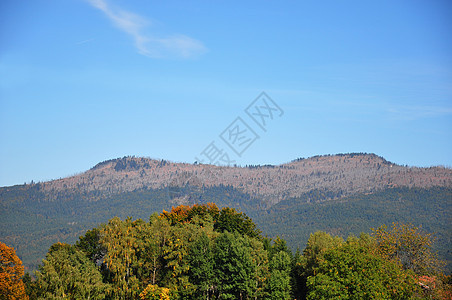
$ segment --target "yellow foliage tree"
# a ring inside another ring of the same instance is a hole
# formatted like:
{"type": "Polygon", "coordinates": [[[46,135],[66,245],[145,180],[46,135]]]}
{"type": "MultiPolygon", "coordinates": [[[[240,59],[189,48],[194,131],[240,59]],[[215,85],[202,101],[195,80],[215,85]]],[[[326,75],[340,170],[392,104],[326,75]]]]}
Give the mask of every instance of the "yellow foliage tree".
{"type": "Polygon", "coordinates": [[[25,286],[22,280],[24,273],[24,268],[21,260],[17,256],[14,249],[1,242],[0,243],[0,299],[2,300],[6,299],[10,300],[15,299],[29,299],[25,292],[25,286]]]}
{"type": "Polygon", "coordinates": [[[442,262],[438,260],[436,253],[432,251],[432,246],[434,239],[432,235],[423,232],[418,228],[411,224],[393,223],[390,231],[385,225],[373,230],[373,234],[376,239],[379,254],[402,263],[403,268],[412,270],[419,275],[427,275],[436,273],[442,268],[442,262]]]}
{"type": "Polygon", "coordinates": [[[140,299],[145,300],[170,300],[170,289],[164,287],[160,287],[157,285],[149,284],[139,295],[140,299]]]}

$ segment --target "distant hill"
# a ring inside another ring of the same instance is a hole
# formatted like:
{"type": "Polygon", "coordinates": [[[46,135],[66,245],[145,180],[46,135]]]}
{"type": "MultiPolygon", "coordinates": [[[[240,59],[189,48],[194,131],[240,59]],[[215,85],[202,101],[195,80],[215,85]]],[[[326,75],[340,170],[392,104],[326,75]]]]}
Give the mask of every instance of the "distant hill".
{"type": "Polygon", "coordinates": [[[452,245],[451,229],[452,169],[440,167],[421,168],[396,165],[374,154],[353,153],[297,159],[289,163],[278,165],[232,167],[179,163],[139,157],[126,157],[101,162],[86,172],[73,176],[52,181],[0,188],[0,240],[15,247],[27,267],[35,269],[51,244],[57,241],[72,242],[85,231],[114,216],[144,218],[154,211],[168,210],[174,205],[213,202],[218,205],[236,207],[251,216],[266,233],[272,236],[279,235],[285,237],[293,248],[303,247],[309,233],[315,230],[324,230],[339,234],[358,233],[391,221],[409,222],[439,233],[443,258],[452,259],[445,249],[452,245]]]}
{"type": "Polygon", "coordinates": [[[434,186],[452,186],[452,170],[440,167],[422,168],[401,166],[387,161],[383,158],[373,154],[354,153],[323,156],[317,156],[305,159],[297,159],[289,163],[275,166],[271,165],[238,167],[224,167],[208,165],[195,165],[183,163],[175,163],[163,160],[155,160],[147,158],[127,157],[101,162],[91,169],[78,175],[61,179],[40,183],[26,187],[35,189],[45,194],[44,201],[55,201],[62,195],[81,194],[94,201],[104,197],[125,192],[129,192],[145,188],[157,189],[168,186],[182,186],[189,184],[195,187],[207,187],[220,185],[231,186],[255,197],[264,199],[270,206],[284,199],[296,197],[313,189],[322,190],[327,190],[335,194],[331,199],[339,198],[359,192],[373,192],[394,187],[411,187],[428,188],[434,186]]]}

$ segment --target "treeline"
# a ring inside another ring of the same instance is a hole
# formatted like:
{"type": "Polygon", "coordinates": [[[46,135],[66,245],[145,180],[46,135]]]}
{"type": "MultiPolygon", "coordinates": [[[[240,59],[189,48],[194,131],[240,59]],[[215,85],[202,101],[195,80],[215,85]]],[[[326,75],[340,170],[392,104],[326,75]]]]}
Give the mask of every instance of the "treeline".
{"type": "MultiPolygon", "coordinates": [[[[372,235],[363,234],[359,237],[350,236],[347,240],[322,232],[311,234],[304,250],[292,253],[283,239],[278,238],[274,240],[264,237],[250,218],[234,209],[226,207],[220,209],[214,204],[179,206],[169,211],[151,215],[149,221],[114,218],[107,223],[88,231],[73,245],[58,243],[51,246],[34,280],[27,274],[24,278],[24,286],[17,282],[18,290],[27,292],[20,298],[41,299],[339,299],[442,299],[450,295],[450,278],[440,274],[440,263],[431,249],[432,237],[411,225],[395,224],[389,229],[383,226],[375,230],[372,235]]],[[[6,295],[8,283],[1,280],[6,276],[0,275],[0,294],[6,295]]],[[[2,261],[1,273],[12,262],[2,261]]]]}
{"type": "Polygon", "coordinates": [[[380,159],[384,164],[393,164],[385,159],[384,157],[377,155],[373,153],[359,152],[355,152],[351,153],[343,153],[333,154],[317,155],[307,158],[302,157],[292,160],[292,162],[298,162],[310,159],[317,160],[320,158],[329,157],[351,157],[349,158],[368,156],[380,159]]]}

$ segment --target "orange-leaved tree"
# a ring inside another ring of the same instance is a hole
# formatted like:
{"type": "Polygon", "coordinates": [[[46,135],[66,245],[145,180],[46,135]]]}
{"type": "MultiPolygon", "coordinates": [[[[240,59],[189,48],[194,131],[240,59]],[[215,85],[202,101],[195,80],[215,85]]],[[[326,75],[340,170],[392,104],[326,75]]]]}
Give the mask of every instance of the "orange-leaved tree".
{"type": "Polygon", "coordinates": [[[29,299],[25,292],[25,286],[22,280],[24,273],[24,268],[21,260],[17,256],[14,249],[1,242],[0,243],[0,299],[29,299]]]}

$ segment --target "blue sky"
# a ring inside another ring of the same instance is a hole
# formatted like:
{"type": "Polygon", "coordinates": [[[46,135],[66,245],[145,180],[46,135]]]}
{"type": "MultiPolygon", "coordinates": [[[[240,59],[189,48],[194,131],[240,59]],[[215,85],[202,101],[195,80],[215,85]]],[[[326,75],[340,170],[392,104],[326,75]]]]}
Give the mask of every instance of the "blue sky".
{"type": "Polygon", "coordinates": [[[373,152],[395,163],[419,166],[452,165],[452,2],[444,0],[356,1],[155,1],[95,0],[36,0],[21,4],[16,1],[6,0],[0,2],[0,186],[55,179],[84,171],[103,160],[130,155],[193,163],[213,141],[217,149],[239,164],[280,164],[299,157],[350,152],[373,152]],[[239,157],[220,136],[238,116],[258,137],[239,157]],[[267,119],[266,132],[244,111],[264,91],[282,111],[267,119]]]}

